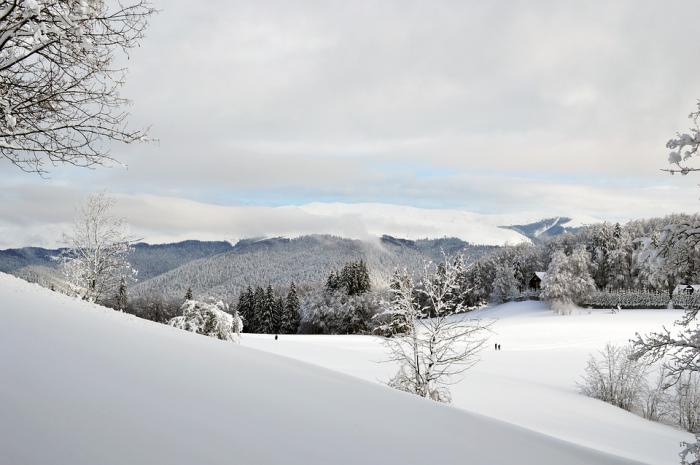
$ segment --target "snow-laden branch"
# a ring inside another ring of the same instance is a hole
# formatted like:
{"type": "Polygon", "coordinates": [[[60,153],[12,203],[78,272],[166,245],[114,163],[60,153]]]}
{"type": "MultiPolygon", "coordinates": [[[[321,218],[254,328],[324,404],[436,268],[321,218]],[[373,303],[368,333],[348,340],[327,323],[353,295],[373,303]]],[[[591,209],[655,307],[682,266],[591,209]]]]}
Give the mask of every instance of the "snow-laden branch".
{"type": "Polygon", "coordinates": [[[690,113],[688,117],[692,122],[692,126],[687,133],[677,133],[675,138],[670,139],[665,146],[672,151],[668,155],[668,162],[675,167],[661,170],[673,174],[678,173],[685,175],[695,171],[700,171],[700,168],[688,165],[688,161],[697,155],[700,148],[700,99],[697,103],[697,111],[690,113]]]}
{"type": "Polygon", "coordinates": [[[114,141],[128,143],[146,140],[146,131],[129,129],[127,125],[128,114],[124,109],[129,102],[118,93],[124,82],[125,70],[112,67],[116,52],[126,53],[137,46],[144,35],[149,18],[155,11],[147,0],[133,0],[129,5],[101,0],[28,0],[18,1],[0,0],[0,155],[22,170],[37,173],[47,173],[47,163],[53,165],[63,163],[86,167],[100,165],[113,161],[109,153],[109,142],[114,141]]]}

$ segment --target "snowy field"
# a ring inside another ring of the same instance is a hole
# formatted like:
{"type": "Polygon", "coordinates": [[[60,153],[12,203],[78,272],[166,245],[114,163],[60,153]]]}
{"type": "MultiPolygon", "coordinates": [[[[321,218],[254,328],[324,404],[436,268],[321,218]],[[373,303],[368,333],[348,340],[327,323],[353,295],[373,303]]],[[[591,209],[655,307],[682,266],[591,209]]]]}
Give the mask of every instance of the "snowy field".
{"type": "Polygon", "coordinates": [[[689,436],[578,395],[574,387],[588,353],[609,340],[623,342],[636,330],[644,331],[674,320],[678,313],[653,311],[559,317],[532,303],[506,305],[482,312],[485,317],[498,317],[495,340],[503,345],[502,352],[485,351],[482,361],[453,389],[455,409],[380,386],[393,367],[376,363],[383,358],[383,349],[376,338],[353,336],[283,336],[278,342],[264,336],[245,336],[242,347],[89,305],[0,273],[0,463],[16,465],[201,464],[479,464],[584,465],[677,463],[678,442],[689,436]]]}
{"type": "MultiPolygon", "coordinates": [[[[481,355],[482,361],[464,375],[462,381],[451,388],[454,406],[540,432],[560,439],[649,464],[672,464],[678,462],[679,441],[692,439],[690,435],[670,427],[651,422],[602,402],[579,395],[577,387],[590,353],[600,350],[608,341],[618,344],[626,344],[636,331],[645,332],[669,325],[683,313],[678,310],[641,310],[613,313],[603,310],[581,310],[578,315],[558,316],[539,302],[517,302],[478,311],[479,316],[496,320],[492,341],[481,355]],[[492,345],[498,341],[503,349],[495,353],[492,345]]],[[[365,336],[284,336],[278,341],[264,335],[244,335],[243,345],[291,357],[373,381],[385,381],[394,373],[395,367],[379,362],[387,356],[379,339],[365,336]]]]}

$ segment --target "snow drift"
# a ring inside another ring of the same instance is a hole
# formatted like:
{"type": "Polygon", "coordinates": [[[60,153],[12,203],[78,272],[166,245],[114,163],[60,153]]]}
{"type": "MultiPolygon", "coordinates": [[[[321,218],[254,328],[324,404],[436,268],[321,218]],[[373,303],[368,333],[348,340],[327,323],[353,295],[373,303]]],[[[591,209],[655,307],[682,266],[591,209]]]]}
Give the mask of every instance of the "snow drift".
{"type": "Polygon", "coordinates": [[[492,419],[428,401],[312,365],[145,321],[57,294],[0,273],[0,400],[0,463],[18,465],[169,464],[348,464],[371,463],[394,464],[561,464],[627,464],[638,463],[602,453],[492,419]]]}

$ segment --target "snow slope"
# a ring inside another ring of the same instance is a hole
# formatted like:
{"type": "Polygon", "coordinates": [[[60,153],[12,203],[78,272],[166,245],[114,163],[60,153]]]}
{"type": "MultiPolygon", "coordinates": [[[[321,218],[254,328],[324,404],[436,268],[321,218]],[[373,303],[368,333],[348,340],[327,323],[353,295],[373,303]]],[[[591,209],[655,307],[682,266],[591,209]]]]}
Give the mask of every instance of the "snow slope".
{"type": "MultiPolygon", "coordinates": [[[[644,332],[669,324],[680,316],[680,311],[656,310],[624,311],[615,315],[608,311],[582,311],[580,315],[556,316],[540,302],[519,302],[478,311],[479,316],[497,319],[489,349],[482,353],[482,361],[464,375],[463,380],[452,387],[453,406],[535,430],[556,438],[646,463],[659,465],[678,463],[679,441],[691,439],[690,435],[670,427],[651,422],[602,402],[579,395],[576,384],[582,375],[589,354],[602,348],[609,341],[624,345],[637,331],[644,332]],[[494,352],[494,342],[502,343],[502,351],[494,352]]],[[[393,366],[379,362],[387,356],[378,338],[363,336],[282,336],[278,342],[261,335],[246,335],[242,344],[292,357],[373,381],[387,380],[395,370],[393,366]]]]}
{"type": "Polygon", "coordinates": [[[57,294],[0,273],[0,464],[33,465],[246,464],[478,464],[586,465],[631,464],[635,462],[472,413],[427,401],[320,367],[152,323],[57,294]]]}

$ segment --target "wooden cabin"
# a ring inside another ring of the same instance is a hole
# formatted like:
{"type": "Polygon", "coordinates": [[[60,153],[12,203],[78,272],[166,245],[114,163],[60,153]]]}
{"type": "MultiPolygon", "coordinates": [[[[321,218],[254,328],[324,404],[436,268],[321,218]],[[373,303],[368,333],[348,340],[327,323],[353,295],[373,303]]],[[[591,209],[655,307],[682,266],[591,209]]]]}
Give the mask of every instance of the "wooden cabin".
{"type": "Polygon", "coordinates": [[[531,278],[529,282],[529,290],[538,291],[541,289],[542,283],[545,278],[547,274],[546,272],[535,272],[531,278]]]}

